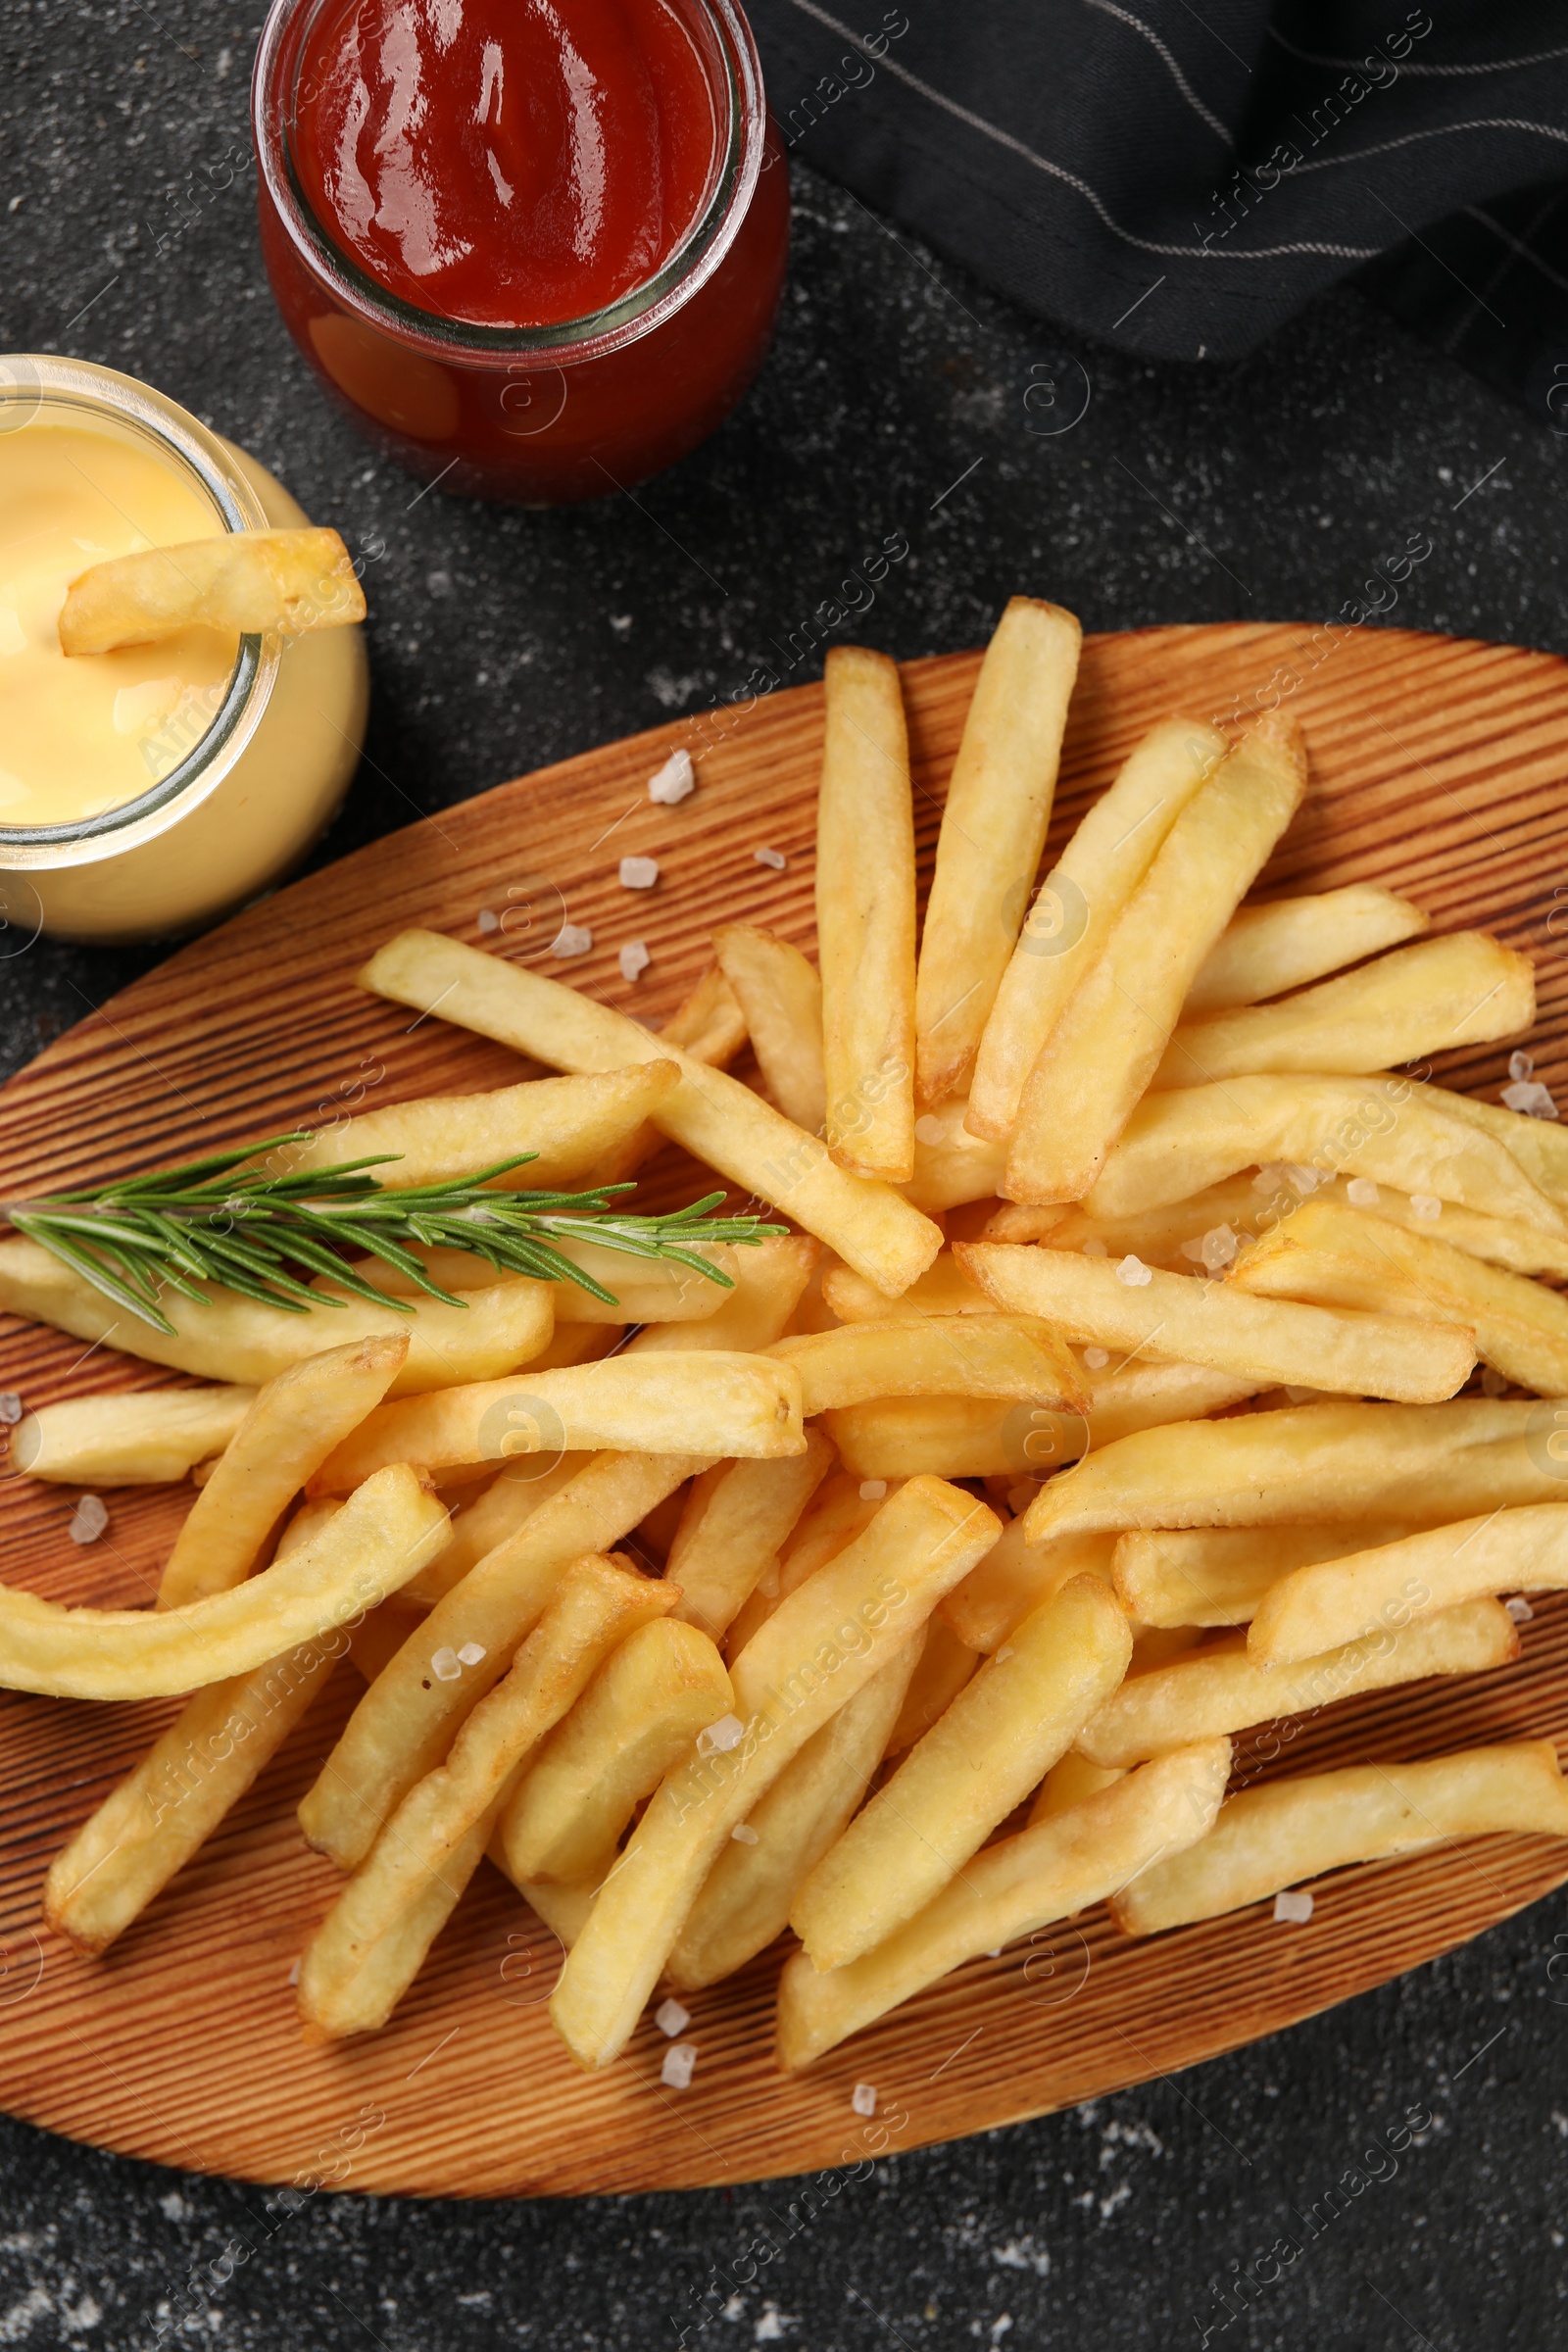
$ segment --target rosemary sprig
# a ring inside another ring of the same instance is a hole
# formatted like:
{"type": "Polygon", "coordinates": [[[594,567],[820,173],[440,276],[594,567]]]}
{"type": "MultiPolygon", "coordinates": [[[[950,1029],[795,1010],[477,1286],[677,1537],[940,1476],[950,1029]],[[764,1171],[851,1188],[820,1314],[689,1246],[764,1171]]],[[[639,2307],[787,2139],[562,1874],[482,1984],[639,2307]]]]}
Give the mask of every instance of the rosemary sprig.
{"type": "Polygon", "coordinates": [[[495,1163],[456,1182],[402,1189],[386,1188],[368,1172],[399,1156],[384,1153],[326,1170],[278,1175],[239,1170],[280,1148],[312,1140],[303,1130],[186,1165],[32,1201],[7,1202],[0,1214],[110,1298],[167,1335],[175,1329],[158,1304],[164,1288],[201,1303],[200,1281],[295,1313],[345,1301],[309,1285],[291,1268],[327,1276],[353,1295],[411,1313],[409,1302],[378,1290],[351,1270],[342,1251],[369,1253],[401,1271],[417,1289],[449,1304],[465,1304],[431,1279],[411,1246],[466,1250],[503,1271],[574,1284],[612,1305],[615,1296],[566,1256],[556,1243],[587,1240],[637,1257],[673,1261],[728,1289],[731,1278],[700,1253],[700,1245],[754,1244],[787,1230],[751,1216],[712,1216],[722,1190],[667,1215],[633,1216],[615,1208],[617,1197],[636,1191],[630,1182],[581,1192],[491,1190],[492,1183],[537,1156],[529,1152],[495,1163]]]}

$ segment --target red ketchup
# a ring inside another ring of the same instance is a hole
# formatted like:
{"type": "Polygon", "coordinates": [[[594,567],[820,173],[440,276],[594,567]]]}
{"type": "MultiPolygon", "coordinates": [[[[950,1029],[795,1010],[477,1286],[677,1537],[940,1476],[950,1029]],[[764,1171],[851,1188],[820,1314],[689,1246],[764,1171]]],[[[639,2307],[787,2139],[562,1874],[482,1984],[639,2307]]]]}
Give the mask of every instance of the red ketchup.
{"type": "Polygon", "coordinates": [[[675,460],[714,428],[757,371],[772,329],[788,243],[787,172],[765,114],[755,45],[734,0],[277,0],[261,40],[254,96],[264,255],[293,338],[363,431],[406,466],[446,488],[538,503],[609,493],[675,460]]]}

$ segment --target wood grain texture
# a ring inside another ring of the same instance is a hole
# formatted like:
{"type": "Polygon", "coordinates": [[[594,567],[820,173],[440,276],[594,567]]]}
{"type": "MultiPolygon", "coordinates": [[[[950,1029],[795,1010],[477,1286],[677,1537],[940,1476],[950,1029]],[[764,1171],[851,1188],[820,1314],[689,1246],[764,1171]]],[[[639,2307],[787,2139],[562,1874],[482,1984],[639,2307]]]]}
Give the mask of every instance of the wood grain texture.
{"type": "MultiPolygon", "coordinates": [[[[48,1859],[169,1718],[169,1706],[90,1707],[0,1694],[0,2098],[15,2113],[72,2136],[195,2171],[429,2194],[574,2193],[724,2182],[806,2171],[993,2127],[1183,2067],[1308,2015],[1437,1954],[1562,1883],[1568,1857],[1549,1841],[1500,1838],[1332,1877],[1308,1928],[1274,1927],[1265,1907],[1138,1944],[1116,1936],[1102,1913],[968,1967],[792,2082],[774,2072],[770,2013],[777,1953],[691,2001],[700,2064],[686,2093],[661,2086],[662,2037],[650,2023],[606,2077],[580,2077],[556,2041],[543,2009],[560,1960],[555,1941],[486,1867],[386,2034],[343,2048],[306,2049],[295,2019],[288,1972],[334,1888],[331,1867],[301,1846],[292,1812],[355,1693],[346,1668],[205,1852],[105,1961],[81,1962],[43,1930],[37,1897],[48,1859]],[[868,2127],[849,2107],[856,2081],[876,2084],[883,2113],[868,2127]]],[[[564,975],[609,1002],[658,1020],[699,975],[717,920],[756,919],[809,947],[820,689],[808,686],[736,712],[679,722],[515,782],[369,847],[190,946],[59,1041],[0,1093],[0,1184],[9,1197],[216,1149],[358,1105],[514,1080],[520,1065],[500,1049],[362,996],[355,967],[399,925],[422,923],[564,975]],[[675,809],[648,803],[646,778],[682,742],[698,756],[700,791],[675,809]],[[546,958],[563,917],[593,928],[593,954],[567,966],[546,958]],[[621,891],[617,859],[641,852],[662,862],[656,890],[621,891]],[[615,949],[639,937],[654,962],[635,988],[619,979],[615,949]],[[788,856],[783,874],[754,861],[760,845],[788,856]]],[[[1314,776],[1307,804],[1260,884],[1262,895],[1374,879],[1415,898],[1444,929],[1485,923],[1538,961],[1540,1074],[1561,1090],[1568,888],[1568,663],[1516,649],[1363,630],[1330,646],[1301,627],[1148,630],[1086,642],[1047,861],[1141,731],[1172,710],[1224,719],[1242,702],[1282,698],[1305,725],[1314,776]]],[[[1546,1735],[1568,1744],[1568,1595],[1539,1602],[1513,1668],[1333,1706],[1289,1735],[1264,1771],[1436,1754],[1470,1741],[1546,1735]]],[[[6,1577],[66,1601],[143,1601],[187,1497],[161,1492],[112,1494],[108,1536],[84,1550],[66,1537],[75,1494],[12,1478],[0,1490],[6,1577]]],[[[906,665],[922,882],[978,656],[906,665]]],[[[32,1402],[172,1376],[10,1321],[0,1328],[0,1383],[32,1402]]],[[[1508,1048],[1447,1057],[1444,1078],[1496,1098],[1508,1048]]],[[[669,1152],[648,1170],[646,1198],[676,1198],[693,1172],[669,1152]]]]}

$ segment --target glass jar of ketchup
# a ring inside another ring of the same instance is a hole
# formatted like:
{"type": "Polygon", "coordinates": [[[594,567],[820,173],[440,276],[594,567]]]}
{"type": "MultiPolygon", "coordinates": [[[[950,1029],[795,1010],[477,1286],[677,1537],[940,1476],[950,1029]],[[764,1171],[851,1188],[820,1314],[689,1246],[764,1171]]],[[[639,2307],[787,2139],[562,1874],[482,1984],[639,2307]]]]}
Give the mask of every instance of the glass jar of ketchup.
{"type": "Polygon", "coordinates": [[[275,0],[260,42],[253,91],[262,244],[270,282],[293,339],[353,421],[382,451],[442,489],[537,505],[610,494],[682,457],[716,426],[752,381],[771,338],[790,229],[787,164],[766,111],[755,40],[734,0],[275,0]]]}

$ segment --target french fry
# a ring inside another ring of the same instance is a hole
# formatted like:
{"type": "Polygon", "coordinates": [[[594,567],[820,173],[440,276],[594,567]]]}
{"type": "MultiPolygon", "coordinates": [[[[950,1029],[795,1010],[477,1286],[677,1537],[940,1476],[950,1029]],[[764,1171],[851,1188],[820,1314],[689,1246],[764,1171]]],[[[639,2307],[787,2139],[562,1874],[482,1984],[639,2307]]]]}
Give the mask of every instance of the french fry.
{"type": "Polygon", "coordinates": [[[146,1391],[123,1395],[91,1396],[44,1405],[24,1414],[11,1436],[10,1462],[16,1472],[49,1482],[106,1487],[175,1483],[221,1452],[239,1429],[256,1396],[255,1389],[228,1385],[196,1390],[146,1391]]]}
{"type": "Polygon", "coordinates": [[[1026,1081],[1070,1000],[1095,965],[1133,894],[1143,881],[1177,818],[1230,750],[1225,736],[1199,721],[1175,718],[1162,722],[1142,739],[1109,787],[1085,816],[1034,901],[987,1017],[969,1092],[967,1121],[974,1134],[1004,1144],[1012,1132],[1026,1081]]]}
{"type": "Polygon", "coordinates": [[[667,1974],[677,1988],[697,1988],[734,1973],[785,1930],[795,1889],[844,1831],[861,1800],[887,1745],[919,1652],[920,1636],[912,1636],[804,1746],[756,1805],[748,1823],[751,1839],[731,1839],[720,1849],[671,1951],[667,1974]]]}
{"type": "Polygon", "coordinates": [[[1432,1234],[1402,1228],[1355,1208],[1309,1199],[1287,1223],[1246,1250],[1231,1268],[1226,1280],[1250,1296],[1309,1300],[1321,1305],[1392,1313],[1470,1326],[1479,1355],[1510,1381],[1544,1396],[1568,1396],[1568,1300],[1538,1283],[1487,1263],[1432,1234]]]}
{"type": "Polygon", "coordinates": [[[1541,1405],[1480,1396],[1426,1408],[1332,1401],[1208,1422],[1194,1420],[1135,1433],[1097,1451],[1064,1478],[1046,1482],[1028,1512],[1030,1542],[1092,1531],[1355,1522],[1385,1516],[1431,1524],[1509,1505],[1561,1498],[1563,1465],[1549,1452],[1550,1429],[1541,1431],[1541,1405]]]}
{"type": "Polygon", "coordinates": [[[996,1518],[969,1495],[937,1480],[920,1477],[889,1498],[870,1527],[834,1561],[788,1596],[730,1670],[744,1735],[733,1748],[698,1756],[672,1774],[655,1794],[573,1946],[551,2002],[552,2018],[573,2057],[586,2068],[609,2065],[626,2044],[715,1857],[795,1755],[916,1631],[938,1601],[995,1537],[996,1518]]]}
{"type": "Polygon", "coordinates": [[[1264,1666],[1249,1655],[1245,1637],[1227,1637],[1127,1680],[1077,1737],[1078,1748],[1096,1764],[1124,1766],[1200,1740],[1240,1732],[1287,1715],[1308,1713],[1341,1699],[1432,1677],[1483,1672],[1510,1662],[1519,1652],[1518,1631],[1499,1602],[1478,1598],[1411,1624],[1382,1627],[1375,1634],[1287,1666],[1264,1666]]]}
{"type": "Polygon", "coordinates": [[[1016,1625],[1077,1576],[1094,1575],[1111,1591],[1111,1562],[1117,1540],[1112,1534],[1070,1535],[1044,1544],[1028,1543],[1025,1518],[1013,1519],[997,1544],[941,1605],[940,1612],[967,1647],[990,1656],[1003,1645],[1016,1625]]]}
{"type": "Polygon", "coordinates": [[[1183,1008],[1185,1019],[1271,999],[1428,931],[1430,918],[1411,903],[1380,887],[1364,884],[1240,908],[1196,976],[1183,1008]]]}
{"type": "MultiPolygon", "coordinates": [[[[1559,1206],[1568,1205],[1568,1136],[1557,1121],[1539,1118],[1471,1097],[1454,1094],[1430,1084],[1422,1089],[1423,1098],[1431,1106],[1484,1132],[1501,1146],[1539,1190],[1559,1206]]],[[[1507,1213],[1500,1201],[1475,1203],[1499,1214],[1507,1213]]]]}
{"type": "Polygon", "coordinates": [[[455,1588],[483,1557],[518,1533],[528,1520],[591,1462],[592,1454],[567,1452],[553,1461],[548,1457],[526,1456],[503,1468],[454,1512],[447,1543],[426,1567],[405,1587],[400,1598],[420,1609],[429,1609],[455,1588]]]}
{"type": "MultiPolygon", "coordinates": [[[[731,1296],[723,1284],[673,1260],[645,1259],[590,1241],[556,1238],[552,1247],[613,1296],[604,1300],[570,1278],[533,1285],[552,1298],[556,1312],[578,1323],[622,1328],[628,1323],[661,1323],[710,1320],[731,1296]]],[[[483,1259],[462,1250],[414,1248],[412,1251],[432,1281],[458,1297],[472,1294],[478,1286],[493,1286],[499,1277],[483,1259]]],[[[368,1259],[354,1262],[352,1273],[389,1297],[416,1299],[426,1296],[405,1268],[383,1261],[368,1259]]],[[[742,1251],[725,1245],[694,1244],[692,1252],[734,1281],[742,1251]]],[[[345,1300],[353,1295],[330,1276],[318,1276],[311,1288],[345,1300]]]]}
{"type": "Polygon", "coordinates": [[[688,1478],[709,1466],[706,1456],[603,1455],[594,1458],[507,1540],[481,1558],[436,1605],[367,1690],[300,1807],[300,1825],[308,1841],[346,1870],[360,1863],[409,1788],[442,1760],[462,1720],[505,1673],[571,1562],[587,1553],[608,1551],[688,1478]]]}
{"type": "Polygon", "coordinates": [[[936,1316],[997,1313],[995,1304],[964,1271],[950,1251],[944,1251],[924,1274],[895,1300],[848,1267],[834,1266],[823,1277],[821,1291],[824,1303],[842,1324],[855,1324],[891,1318],[906,1319],[936,1316]]]}
{"type": "Polygon", "coordinates": [[[768,1562],[728,1627],[725,1642],[725,1656],[733,1662],[789,1593],[849,1546],[875,1518],[889,1490],[886,1482],[875,1482],[883,1493],[862,1494],[859,1480],[837,1473],[827,1479],[776,1561],[768,1562]]]}
{"type": "Polygon", "coordinates": [[[1033,1243],[1046,1238],[1064,1221],[1082,1212],[1072,1203],[1028,1204],[1004,1201],[991,1213],[980,1236],[984,1240],[1022,1243],[1033,1243]]]}
{"type": "Polygon", "coordinates": [[[1410,1231],[1437,1237],[1460,1250],[1517,1274],[1543,1274],[1568,1281],[1568,1240],[1543,1231],[1539,1226],[1443,1202],[1434,1221],[1430,1199],[1423,1202],[1423,1213],[1417,1213],[1409,1194],[1379,1185],[1360,1184],[1351,1202],[1345,1180],[1330,1180],[1311,1196],[1314,1200],[1333,1200],[1410,1231]]]}
{"type": "Polygon", "coordinates": [[[1137,1106],[1085,1204],[1096,1217],[1116,1217],[1190,1197],[1249,1166],[1279,1161],[1320,1167],[1535,1226],[1557,1239],[1568,1231],[1562,1212],[1495,1137],[1450,1108],[1439,1090],[1399,1079],[1263,1075],[1149,1097],[1137,1106]]]}
{"type": "Polygon", "coordinates": [[[1357,1640],[1383,1626],[1418,1622],[1465,1601],[1521,1591],[1559,1590],[1568,1585],[1568,1502],[1520,1506],[1412,1534],[1385,1544],[1300,1565],[1278,1581],[1260,1600],[1247,1636],[1248,1654],[1264,1666],[1286,1664],[1357,1640]]]}
{"type": "Polygon", "coordinates": [[[602,1878],[637,1806],[684,1757],[702,1731],[732,1710],[730,1680],[712,1641],[692,1625],[669,1617],[647,1622],[621,1642],[537,1753],[501,1819],[500,1835],[509,1873],[519,1886],[537,1879],[580,1884],[602,1878]]]}
{"type": "Polygon", "coordinates": [[[695,1349],[722,1349],[743,1353],[761,1352],[782,1337],[820,1258],[820,1245],[808,1237],[777,1238],[734,1250],[730,1268],[735,1288],[717,1293],[718,1306],[699,1322],[665,1322],[642,1328],[624,1350],[630,1356],[695,1349]]]}
{"type": "Polygon", "coordinates": [[[66,656],[100,654],[124,646],[154,643],[195,626],[230,632],[291,635],[364,620],[366,600],[339,533],[328,527],[234,532],[208,539],[149,549],[93,565],[72,581],[58,622],[59,642],[66,656]]]}
{"type": "Polygon", "coordinates": [[[1126,1672],[1132,1644],[1128,1620],[1102,1583],[1089,1577],[1071,1583],[1015,1626],[1006,1646],[984,1664],[806,1880],[791,1906],[790,1920],[816,1968],[837,1969],[862,1956],[920,1911],[976,1853],[989,1833],[1016,1807],[1104,1704],[1126,1672]]]}
{"type": "Polygon", "coordinates": [[[938,1609],[928,1620],[913,1668],[882,1752],[888,1758],[902,1754],[922,1739],[944,1714],[982,1662],[979,1653],[965,1645],[938,1609]]]}
{"type": "Polygon", "coordinates": [[[1236,1289],[1139,1267],[1143,1282],[1129,1286],[1111,1262],[1035,1247],[959,1244],[955,1253],[1004,1309],[1052,1320],[1068,1338],[1170,1361],[1196,1362],[1263,1383],[1300,1384],[1331,1392],[1422,1403],[1451,1396],[1475,1365],[1475,1348],[1470,1331],[1453,1324],[1370,1313],[1349,1315],[1274,1298],[1254,1298],[1236,1289]]]}
{"type": "Polygon", "coordinates": [[[915,1124],[913,1175],[902,1189],[908,1200],[934,1217],[949,1209],[997,1196],[1005,1171],[1006,1146],[974,1135],[966,1125],[967,1098],[955,1095],[921,1115],[915,1124]]]}
{"type": "Polygon", "coordinates": [[[816,1430],[808,1430],[806,1451],[783,1461],[720,1461],[694,1481],[666,1561],[666,1575],[682,1589],[675,1615],[719,1642],[760,1579],[776,1563],[777,1555],[832,1462],[832,1447],[816,1430]]]}
{"type": "MultiPolygon", "coordinates": [[[[519,1888],[525,1899],[561,1944],[564,1952],[571,1947],[580,1934],[599,1891],[599,1882],[567,1884],[552,1882],[530,1882],[519,1888]]],[[[497,1835],[493,1835],[487,1852],[505,1873],[505,1864],[497,1835]]]]}
{"type": "Polygon", "coordinates": [[[1059,1817],[1123,1778],[1126,1768],[1098,1766],[1071,1748],[1050,1769],[1043,1781],[1026,1818],[1026,1829],[1059,1817]]]}
{"type": "Polygon", "coordinates": [[[913,821],[906,732],[898,664],[886,657],[858,647],[834,647],[824,667],[825,732],[817,819],[816,918],[821,985],[827,1145],[837,1165],[858,1176],[906,1183],[914,1173],[915,926],[913,821]]]}
{"type": "Polygon", "coordinates": [[[1058,1544],[1114,1543],[1110,1581],[1125,1610],[1145,1626],[1213,1628],[1248,1624],[1268,1590],[1299,1567],[1396,1541],[1411,1531],[1408,1521],[1375,1519],[1315,1525],[1255,1528],[1196,1528],[1057,1539],[1058,1544]]]}
{"type": "Polygon", "coordinates": [[[1112,1917],[1124,1935],[1145,1935],[1232,1912],[1334,1869],[1420,1851],[1453,1838],[1494,1834],[1568,1836],[1568,1795],[1550,1740],[1474,1748],[1417,1764],[1362,1765],[1274,1782],[1241,1791],[1222,1806],[1209,1836],[1183,1853],[1157,1859],[1111,1900],[1112,1917]]]}
{"type": "Polygon", "coordinates": [[[1467,932],[1424,940],[1269,1004],[1220,1011],[1178,1027],[1151,1083],[1154,1090],[1184,1088],[1255,1072],[1370,1073],[1446,1050],[1521,1033],[1535,1022],[1535,982],[1532,962],[1482,932],[1467,932]]]}
{"type": "Polygon", "coordinates": [[[1071,1409],[1088,1404],[1086,1381],[1076,1361],[1049,1326],[1027,1317],[1000,1312],[991,1316],[951,1316],[871,1322],[777,1342],[767,1354],[800,1374],[804,1413],[808,1418],[876,1398],[908,1396],[1005,1397],[1071,1409]]]}
{"type": "MultiPolygon", "coordinates": [[[[340,1628],[230,1680],[210,1686],[191,1698],[156,1744],[93,1814],[53,1863],[45,1883],[43,1906],[48,1925],[83,1952],[96,1955],[109,1947],[202,1846],[280,1747],[350,1644],[350,1637],[340,1628]]],[[[341,1506],[306,1505],[279,1540],[279,1559],[300,1548],[341,1506]]]]}
{"type": "Polygon", "coordinates": [[[285,1508],[318,1468],[382,1399],[407,1357],[408,1340],[391,1335],[325,1351],[287,1369],[259,1392],[211,1477],[195,1498],[162,1574],[158,1599],[161,1608],[179,1608],[239,1584],[248,1574],[285,1508]]]}
{"type": "Polygon", "coordinates": [[[1298,807],[1306,785],[1305,759],[1298,728],[1272,718],[1244,740],[1215,769],[1179,814],[1094,963],[1056,1021],[1023,1088],[1007,1156],[1004,1192],[1011,1200],[1047,1202],[1086,1196],[1164,1054],[1192,980],[1298,807]]]}
{"type": "Polygon", "coordinates": [[[409,1468],[399,1465],[368,1481],[314,1540],[243,1584],[179,1608],[159,1611],[68,1609],[12,1587],[0,1587],[0,1687],[64,1697],[122,1701],[184,1693],[247,1673],[302,1643],[315,1641],[406,1583],[441,1542],[446,1513],[409,1468]]]}
{"type": "Polygon", "coordinates": [[[747,924],[731,924],[714,931],[714,945],[720,965],[740,1006],[767,1092],[784,1115],[808,1134],[821,1134],[826,1115],[822,1032],[822,984],[816,969],[798,949],[764,929],[747,924]]]}
{"type": "Polygon", "coordinates": [[[1083,631],[1075,615],[1039,599],[1010,598],[981,662],[945,803],[920,952],[915,999],[917,1098],[922,1106],[939,1103],[964,1087],[1015,941],[1048,831],[1068,707],[1078,665],[1083,631]]]}
{"type": "MultiPolygon", "coordinates": [[[[613,1068],[675,1054],[682,1081],[655,1114],[659,1128],[741,1188],[774,1203],[892,1296],[906,1288],[941,1250],[941,1232],[891,1187],[847,1174],[833,1162],[823,1145],[768,1106],[746,1086],[644,1031],[639,1025],[549,979],[428,932],[401,933],[360,974],[361,986],[456,1022],[545,1060],[580,1070],[613,1068]]],[[[0,1303],[8,1303],[4,1252],[9,1246],[0,1243],[0,1303]]]]}
{"type": "Polygon", "coordinates": [[[550,1344],[531,1364],[540,1371],[565,1369],[580,1363],[600,1360],[618,1351],[624,1337],[625,1327],[612,1324],[592,1324],[558,1321],[550,1344]]]}
{"type": "MultiPolygon", "coordinates": [[[[1034,1212],[1017,1209],[1000,1211],[989,1220],[982,1240],[1023,1243],[1039,1240],[1049,1248],[1119,1259],[1130,1252],[1148,1263],[1181,1271],[1207,1265],[1203,1238],[1214,1235],[1215,1272],[1229,1262],[1224,1251],[1242,1246],[1282,1212],[1278,1204],[1280,1186],[1259,1176],[1236,1175],[1186,1200],[1159,1204],[1117,1217],[1100,1216],[1081,1203],[1034,1212]],[[1034,1213],[1055,1220],[1040,1233],[1030,1232],[1021,1221],[1034,1213]]],[[[1298,1197],[1287,1190],[1292,1209],[1298,1197]]]]}
{"type": "Polygon", "coordinates": [[[778,2057],[786,2073],[798,2071],[956,1967],[1115,1895],[1156,1860],[1205,1837],[1219,1808],[1229,1768],[1230,1742],[1217,1739],[1155,1760],[1065,1812],[988,1847],[920,1913],[881,1945],[844,1969],[819,1974],[803,1951],[786,1963],[778,1992],[778,2057]]]}
{"type": "Polygon", "coordinates": [[[667,1590],[608,1559],[590,1556],[571,1566],[502,1682],[481,1700],[459,1732],[448,1759],[410,1790],[367,1858],[346,1885],[303,1955],[298,1990],[300,2014],[316,2030],[335,2038],[382,2026],[404,1993],[484,1852],[501,1812],[545,1735],[566,1714],[610,1650],[670,1602],[667,1590]]]}
{"type": "Polygon", "coordinates": [[[658,1454],[695,1446],[711,1454],[767,1459],[803,1451],[799,1374],[770,1356],[691,1350],[655,1371],[645,1360],[620,1356],[565,1370],[452,1390],[379,1408],[316,1473],[312,1492],[348,1492],[385,1462],[414,1460],[436,1473],[483,1462],[558,1456],[561,1452],[609,1449],[658,1454]]]}
{"type": "MultiPolygon", "coordinates": [[[[665,1023],[660,1035],[667,1048],[677,1048],[692,1058],[716,1069],[726,1069],[748,1040],[742,1010],[720,966],[714,962],[665,1023]]],[[[603,1185],[629,1179],[641,1165],[662,1148],[664,1137],[650,1119],[611,1150],[592,1171],[590,1182],[603,1185]]]]}

